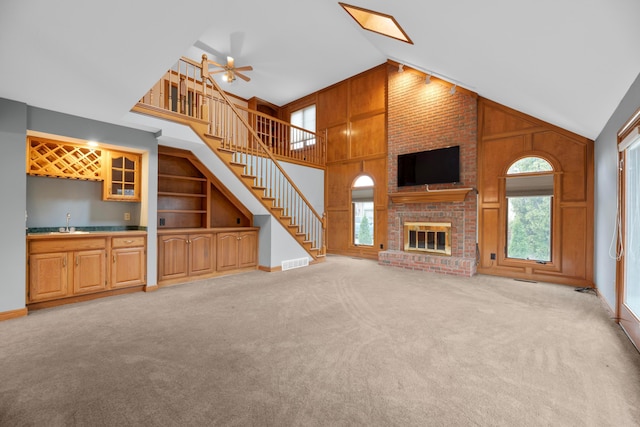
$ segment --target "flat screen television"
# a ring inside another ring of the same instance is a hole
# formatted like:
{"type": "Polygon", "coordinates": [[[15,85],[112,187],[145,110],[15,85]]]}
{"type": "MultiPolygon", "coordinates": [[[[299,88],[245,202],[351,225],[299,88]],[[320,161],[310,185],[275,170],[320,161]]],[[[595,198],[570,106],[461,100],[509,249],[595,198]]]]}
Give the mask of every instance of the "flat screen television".
{"type": "Polygon", "coordinates": [[[397,174],[398,187],[442,183],[454,183],[460,181],[460,165],[459,145],[450,147],[406,154],[398,155],[397,174]]]}

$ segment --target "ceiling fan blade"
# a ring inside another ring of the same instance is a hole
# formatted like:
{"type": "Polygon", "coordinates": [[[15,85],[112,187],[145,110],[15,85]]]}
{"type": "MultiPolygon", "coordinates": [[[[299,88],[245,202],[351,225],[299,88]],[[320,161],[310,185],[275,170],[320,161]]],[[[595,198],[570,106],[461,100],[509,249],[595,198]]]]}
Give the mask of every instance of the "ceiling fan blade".
{"type": "Polygon", "coordinates": [[[213,66],[221,68],[225,68],[224,66],[214,61],[208,60],[208,64],[211,66],[213,66]]]}
{"type": "Polygon", "coordinates": [[[251,79],[247,76],[241,73],[236,71],[234,74],[238,77],[242,79],[247,82],[249,82],[251,79]]]}
{"type": "Polygon", "coordinates": [[[253,69],[253,67],[251,66],[241,66],[243,67],[238,67],[233,70],[237,71],[252,71],[253,69]]]}

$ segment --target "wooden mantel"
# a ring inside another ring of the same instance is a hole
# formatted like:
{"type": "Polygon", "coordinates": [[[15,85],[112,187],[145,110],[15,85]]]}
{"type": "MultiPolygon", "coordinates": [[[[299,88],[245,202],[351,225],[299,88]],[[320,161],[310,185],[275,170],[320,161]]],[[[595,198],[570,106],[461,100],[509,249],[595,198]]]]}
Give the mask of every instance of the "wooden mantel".
{"type": "Polygon", "coordinates": [[[464,201],[468,193],[474,189],[472,188],[457,188],[453,189],[431,190],[416,192],[404,192],[388,193],[393,203],[414,203],[437,202],[455,202],[464,201]]]}

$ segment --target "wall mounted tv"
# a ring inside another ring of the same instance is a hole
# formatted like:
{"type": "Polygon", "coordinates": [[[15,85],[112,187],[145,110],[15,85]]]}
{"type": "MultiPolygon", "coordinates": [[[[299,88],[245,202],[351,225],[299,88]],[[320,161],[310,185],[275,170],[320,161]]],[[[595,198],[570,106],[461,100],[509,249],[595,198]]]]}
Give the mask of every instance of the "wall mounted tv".
{"type": "Polygon", "coordinates": [[[398,155],[397,175],[398,187],[442,183],[452,183],[460,181],[460,166],[459,145],[450,147],[406,154],[398,155]]]}

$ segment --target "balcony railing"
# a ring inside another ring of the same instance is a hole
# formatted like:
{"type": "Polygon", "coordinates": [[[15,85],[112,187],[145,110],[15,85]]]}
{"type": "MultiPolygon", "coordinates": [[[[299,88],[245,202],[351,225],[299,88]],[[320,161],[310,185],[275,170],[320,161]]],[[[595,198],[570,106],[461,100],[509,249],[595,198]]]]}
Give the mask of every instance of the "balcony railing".
{"type": "Polygon", "coordinates": [[[219,144],[213,148],[232,153],[232,163],[244,165],[242,177],[252,180],[251,188],[297,238],[319,255],[326,253],[325,236],[325,220],[313,207],[281,166],[279,161],[290,161],[324,168],[326,158],[325,139],[322,135],[302,129],[262,113],[235,105],[209,75],[206,56],[201,64],[183,57],[139,102],[179,118],[186,117],[207,129],[202,137],[213,137],[219,140],[219,144]]]}

